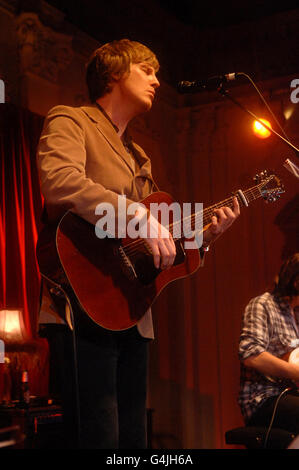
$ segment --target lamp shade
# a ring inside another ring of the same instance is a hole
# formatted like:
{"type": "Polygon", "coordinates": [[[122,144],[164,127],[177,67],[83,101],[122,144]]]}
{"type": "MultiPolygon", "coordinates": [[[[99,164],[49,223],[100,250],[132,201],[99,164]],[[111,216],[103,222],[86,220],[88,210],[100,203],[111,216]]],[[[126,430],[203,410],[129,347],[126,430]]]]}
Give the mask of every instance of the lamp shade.
{"type": "Polygon", "coordinates": [[[27,339],[27,335],[24,324],[23,317],[23,313],[22,309],[7,309],[3,310],[0,310],[0,338],[6,343],[12,343],[10,342],[16,343],[25,341],[27,339]]]}

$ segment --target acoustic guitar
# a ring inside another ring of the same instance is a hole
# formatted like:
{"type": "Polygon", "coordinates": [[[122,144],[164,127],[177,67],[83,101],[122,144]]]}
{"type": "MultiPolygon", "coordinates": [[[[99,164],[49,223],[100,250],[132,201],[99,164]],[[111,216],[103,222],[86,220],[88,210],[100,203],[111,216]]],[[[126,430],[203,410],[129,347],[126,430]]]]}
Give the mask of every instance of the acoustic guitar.
{"type": "MultiPolygon", "coordinates": [[[[288,362],[297,366],[299,366],[299,347],[297,347],[292,350],[284,355],[282,358],[288,362]]],[[[297,388],[299,389],[299,381],[296,381],[295,383],[297,388]]]]}
{"type": "MultiPolygon", "coordinates": [[[[166,228],[172,233],[176,247],[176,257],[172,268],[163,271],[155,268],[152,255],[143,239],[126,239],[98,238],[95,233],[95,226],[69,211],[62,218],[57,226],[43,231],[40,235],[37,247],[37,257],[41,275],[61,292],[78,302],[83,311],[95,322],[102,327],[111,330],[123,330],[133,327],[154,302],[164,287],[174,280],[187,277],[196,271],[200,265],[200,249],[184,249],[184,238],[176,238],[173,230],[175,223],[166,228]]],[[[258,198],[264,198],[267,202],[275,201],[284,190],[280,180],[273,174],[263,172],[255,177],[255,185],[243,191],[239,190],[226,199],[205,209],[199,214],[194,213],[190,215],[191,228],[198,216],[202,217],[203,232],[209,225],[215,209],[225,206],[233,207],[233,197],[237,197],[241,208],[245,207],[258,198]]],[[[173,200],[167,193],[155,192],[141,202],[148,208],[152,202],[172,204],[173,200]]]]}
{"type": "MultiPolygon", "coordinates": [[[[281,359],[292,364],[299,366],[299,347],[295,347],[297,348],[292,349],[288,352],[279,358],[281,359]]],[[[265,376],[270,382],[277,383],[281,383],[285,381],[285,379],[283,379],[276,377],[267,375],[265,376]]],[[[299,381],[295,382],[293,380],[293,382],[299,390],[299,381]]]]}
{"type": "Polygon", "coordinates": [[[284,359],[291,363],[299,366],[299,347],[296,348],[291,351],[292,352],[287,353],[284,357],[284,359]]]}

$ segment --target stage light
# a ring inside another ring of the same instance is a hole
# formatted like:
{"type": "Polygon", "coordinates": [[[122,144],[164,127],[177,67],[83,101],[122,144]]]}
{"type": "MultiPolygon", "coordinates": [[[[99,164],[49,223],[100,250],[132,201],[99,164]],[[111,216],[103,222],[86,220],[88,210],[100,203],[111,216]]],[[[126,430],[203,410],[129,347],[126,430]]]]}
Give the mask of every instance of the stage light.
{"type": "Polygon", "coordinates": [[[267,138],[271,135],[271,131],[261,124],[262,121],[265,124],[270,128],[272,128],[272,127],[270,122],[266,120],[261,118],[260,120],[261,122],[257,121],[258,120],[254,121],[253,126],[253,130],[256,136],[263,139],[266,138],[267,138]]]}

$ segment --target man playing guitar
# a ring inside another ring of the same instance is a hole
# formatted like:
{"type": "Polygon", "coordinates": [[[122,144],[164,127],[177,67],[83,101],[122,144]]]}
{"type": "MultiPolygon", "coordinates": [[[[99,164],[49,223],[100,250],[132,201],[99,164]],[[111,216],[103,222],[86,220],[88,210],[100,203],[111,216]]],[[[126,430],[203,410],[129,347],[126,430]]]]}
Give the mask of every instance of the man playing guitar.
{"type": "MultiPolygon", "coordinates": [[[[45,201],[47,227],[54,227],[68,210],[94,227],[99,218],[94,211],[99,203],[110,203],[117,210],[118,195],[126,195],[127,204],[140,201],[156,190],[151,173],[150,160],[142,149],[130,139],[127,129],[129,122],[137,116],[150,110],[159,84],[156,74],[160,68],[156,57],[145,45],[124,39],[106,44],[95,51],[87,67],[86,75],[91,104],[83,107],[57,106],[50,110],[46,118],[38,149],[38,164],[42,191],[45,201]]],[[[146,431],[145,412],[146,408],[147,342],[154,337],[150,309],[143,314],[134,327],[119,331],[112,331],[92,322],[83,312],[79,302],[70,306],[74,313],[72,326],[75,336],[75,363],[74,376],[77,380],[77,406],[79,441],[75,445],[84,448],[142,448],[146,446],[146,431]]],[[[162,271],[170,270],[175,260],[176,248],[171,233],[148,212],[147,217],[148,232],[155,235],[144,239],[151,251],[156,269],[162,271]]],[[[209,225],[203,236],[203,248],[200,252],[202,258],[204,249],[229,227],[239,215],[239,201],[234,197],[232,207],[220,207],[215,209],[209,225]]],[[[49,299],[48,309],[42,304],[40,321],[43,325],[44,335],[47,328],[46,323],[58,321],[49,299]]],[[[62,355],[55,365],[62,368],[61,377],[65,378],[71,367],[70,360],[62,355]]],[[[61,391],[65,394],[64,407],[76,390],[64,382],[61,391]]],[[[88,275],[81,272],[80,284],[85,284],[88,275]]],[[[142,217],[143,213],[137,209],[135,215],[142,217]]],[[[55,292],[49,284],[50,294],[55,292]]],[[[60,317],[65,313],[62,307],[60,317]]],[[[119,224],[116,216],[115,225],[119,224]]]]}

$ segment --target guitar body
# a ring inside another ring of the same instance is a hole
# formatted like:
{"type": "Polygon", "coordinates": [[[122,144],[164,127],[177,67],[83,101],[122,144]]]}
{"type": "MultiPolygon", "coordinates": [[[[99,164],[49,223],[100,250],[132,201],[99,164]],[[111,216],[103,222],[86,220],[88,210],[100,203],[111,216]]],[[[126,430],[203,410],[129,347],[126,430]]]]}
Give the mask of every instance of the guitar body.
{"type": "MultiPolygon", "coordinates": [[[[187,239],[189,248],[185,250],[185,239],[174,233],[173,228],[183,225],[189,217],[173,219],[173,214],[169,210],[169,224],[165,223],[173,235],[176,246],[176,258],[171,268],[162,271],[155,268],[152,255],[142,238],[136,239],[97,238],[95,231],[95,227],[71,212],[67,212],[56,227],[48,227],[40,234],[37,246],[37,257],[41,275],[73,302],[78,302],[83,310],[95,323],[109,330],[124,330],[132,327],[139,321],[158,296],[164,287],[174,280],[186,277],[195,272],[200,264],[200,254],[195,242],[190,249],[191,240],[187,239]]],[[[233,207],[233,198],[237,196],[240,206],[247,206],[251,202],[261,197],[269,201],[275,201],[284,190],[276,176],[262,172],[256,179],[258,184],[244,191],[238,190],[235,195],[190,216],[190,221],[199,216],[202,221],[202,229],[196,229],[197,234],[209,227],[215,208],[226,206],[233,207]]],[[[167,193],[156,192],[141,201],[148,210],[151,204],[164,204],[169,206],[175,202],[167,193]]],[[[191,227],[190,238],[196,226],[196,224],[191,227]]],[[[159,220],[163,226],[163,221],[159,220]]]]}
{"type": "MultiPolygon", "coordinates": [[[[184,250],[183,239],[176,242],[177,248],[177,256],[172,268],[162,271],[155,268],[153,263],[152,254],[146,249],[144,244],[132,239],[127,239],[98,238],[95,233],[95,227],[71,212],[67,212],[61,220],[56,230],[41,235],[37,249],[37,255],[41,274],[58,285],[69,294],[75,295],[81,307],[93,321],[102,327],[111,330],[123,330],[134,326],[146,312],[166,285],[177,279],[185,277],[196,271],[200,264],[200,255],[198,249],[192,249],[184,250]],[[125,255],[126,250],[131,256],[125,255]]],[[[151,202],[158,203],[165,202],[170,205],[173,201],[170,196],[165,193],[158,192],[151,195],[141,202],[148,208],[151,202]]]]}
{"type": "MultiPolygon", "coordinates": [[[[299,347],[297,347],[291,350],[287,353],[279,358],[294,365],[299,366],[299,347]]],[[[267,374],[266,378],[272,382],[276,383],[280,383],[282,379],[280,378],[269,376],[267,374]]],[[[293,381],[296,385],[299,390],[299,382],[293,381]]]]}

